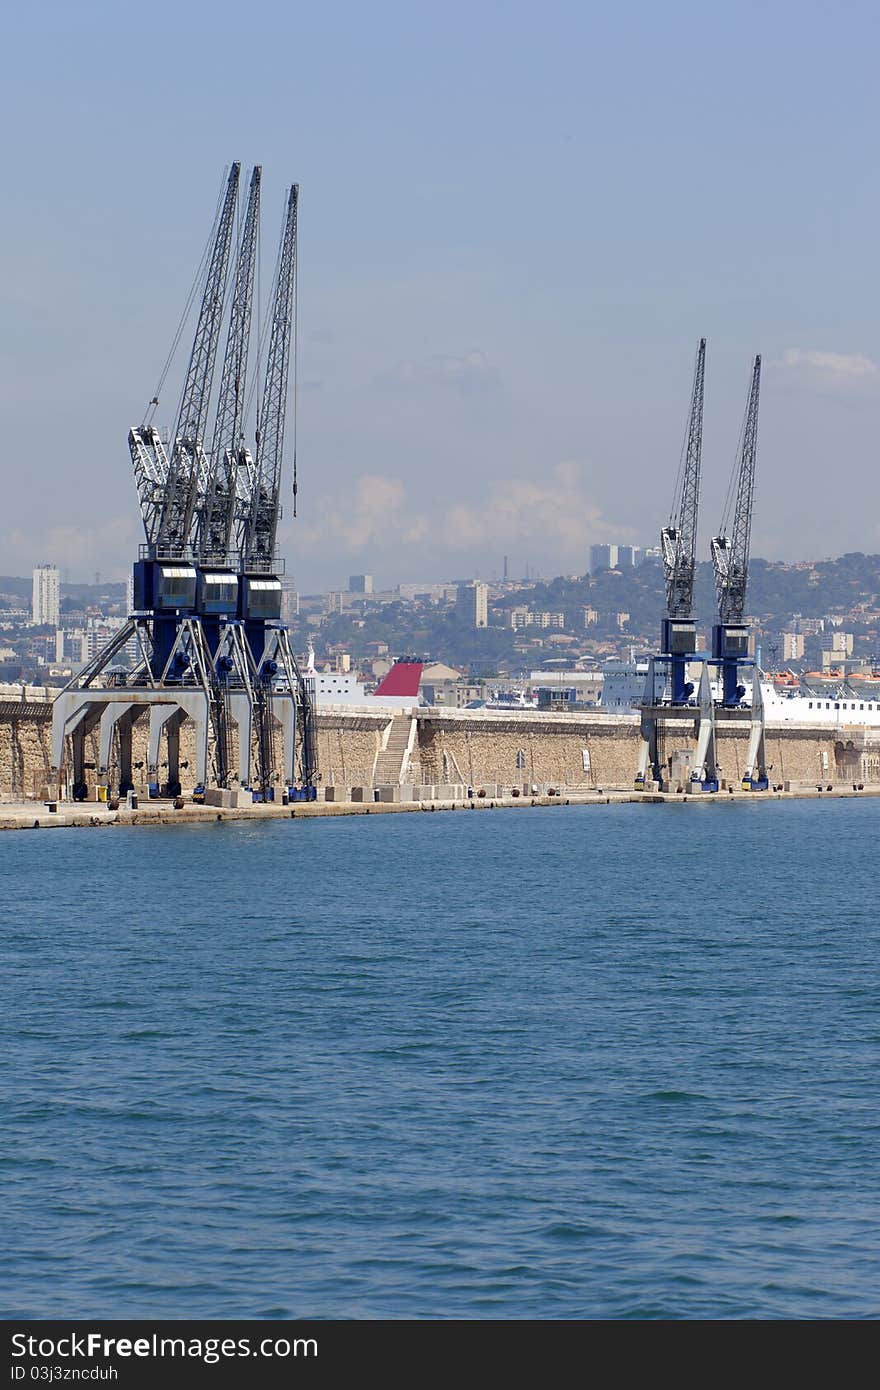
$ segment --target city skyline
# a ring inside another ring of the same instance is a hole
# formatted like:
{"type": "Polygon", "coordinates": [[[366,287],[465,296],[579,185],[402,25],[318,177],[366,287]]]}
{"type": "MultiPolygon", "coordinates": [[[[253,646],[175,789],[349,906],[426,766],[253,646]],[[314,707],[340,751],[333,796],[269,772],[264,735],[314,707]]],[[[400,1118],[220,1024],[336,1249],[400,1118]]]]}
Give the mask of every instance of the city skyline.
{"type": "MultiPolygon", "coordinates": [[[[734,457],[752,353],[765,355],[753,553],[778,560],[880,550],[880,529],[872,506],[832,504],[842,471],[854,501],[872,495],[880,403],[873,237],[878,198],[869,178],[877,103],[871,62],[879,19],[867,3],[850,6],[845,24],[830,29],[818,5],[739,6],[707,16],[688,3],[661,12],[642,2],[619,16],[591,6],[549,5],[538,31],[527,7],[446,7],[443,24],[400,5],[336,14],[295,14],[260,3],[255,10],[294,59],[295,83],[265,80],[245,107],[207,102],[160,65],[148,106],[125,99],[134,20],[102,3],[76,14],[58,5],[10,17],[10,39],[20,57],[1,95],[10,128],[29,131],[8,155],[16,208],[0,233],[5,368],[0,397],[5,438],[0,569],[25,574],[46,555],[74,578],[126,576],[142,536],[124,439],[153,391],[197,263],[224,166],[231,157],[264,162],[266,207],[277,216],[287,178],[302,186],[299,435],[300,519],[293,523],[288,460],[281,545],[304,590],[325,588],[367,568],[383,583],[489,571],[507,554],[545,573],[581,570],[592,543],[654,544],[671,502],[696,339],[709,338],[701,554],[718,520],[734,457]],[[124,131],[108,114],[126,110],[124,131]]],[[[154,44],[200,53],[205,72],[219,69],[233,12],[227,4],[183,14],[160,1],[150,21],[154,44]]],[[[177,385],[170,385],[158,418],[172,416],[177,385]]]]}
{"type": "MultiPolygon", "coordinates": [[[[287,572],[283,581],[284,587],[301,596],[340,594],[345,596],[378,597],[398,593],[408,598],[418,593],[480,583],[499,588],[526,586],[586,578],[608,569],[625,571],[638,568],[645,562],[662,562],[660,545],[605,541],[590,545],[576,568],[542,569],[526,561],[520,567],[518,558],[500,554],[493,564],[491,556],[480,570],[470,571],[463,567],[439,574],[417,565],[406,573],[420,576],[414,580],[388,568],[380,575],[384,582],[379,583],[372,574],[345,575],[339,564],[328,566],[326,584],[310,586],[301,584],[295,574],[287,572]],[[605,563],[596,564],[597,552],[621,556],[605,563]],[[369,581],[369,588],[356,589],[351,586],[354,579],[369,581]]],[[[123,588],[128,594],[132,587],[131,566],[116,573],[86,572],[80,574],[51,560],[28,566],[35,577],[38,569],[56,570],[61,588],[106,590],[123,588]]],[[[847,551],[834,555],[795,555],[786,559],[751,553],[751,562],[793,569],[838,562],[848,555],[862,555],[871,560],[879,551],[847,551]]],[[[19,583],[26,581],[25,573],[14,574],[12,567],[4,565],[0,554],[0,575],[19,583]]],[[[707,554],[697,554],[696,566],[709,572],[712,562],[707,548],[707,554]]]]}
{"type": "MultiPolygon", "coordinates": [[[[297,653],[308,662],[315,653],[321,670],[359,671],[365,680],[380,677],[402,653],[461,672],[463,684],[456,686],[455,701],[474,699],[474,677],[520,680],[539,667],[590,670],[653,651],[664,602],[664,572],[655,555],[650,565],[626,547],[597,547],[588,577],[559,576],[536,583],[514,578],[480,581],[402,583],[389,591],[371,589],[371,574],[349,575],[349,587],[317,594],[297,593],[286,580],[282,612],[297,653]],[[617,559],[616,574],[604,567],[608,559],[617,559]]],[[[784,669],[786,681],[879,678],[880,556],[849,555],[830,562],[784,564],[753,560],[749,588],[750,653],[771,670],[784,669]]],[[[0,683],[14,681],[59,687],[99,653],[133,607],[131,584],[67,585],[53,566],[38,566],[30,580],[6,576],[0,590],[0,683]]],[[[717,601],[709,562],[698,567],[695,590],[696,650],[707,650],[717,601]]],[[[125,646],[125,663],[131,668],[139,658],[135,644],[125,646]]]]}

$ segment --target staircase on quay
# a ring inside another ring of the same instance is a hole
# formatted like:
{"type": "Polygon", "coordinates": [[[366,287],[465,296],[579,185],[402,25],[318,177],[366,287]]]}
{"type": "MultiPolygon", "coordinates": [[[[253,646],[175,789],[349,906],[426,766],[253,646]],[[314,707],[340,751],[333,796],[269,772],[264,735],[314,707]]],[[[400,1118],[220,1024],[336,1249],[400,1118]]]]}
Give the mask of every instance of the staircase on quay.
{"type": "Polygon", "coordinates": [[[399,786],[404,784],[408,771],[415,727],[415,721],[409,713],[402,713],[393,716],[389,724],[381,747],[377,755],[373,775],[373,786],[399,786]]]}

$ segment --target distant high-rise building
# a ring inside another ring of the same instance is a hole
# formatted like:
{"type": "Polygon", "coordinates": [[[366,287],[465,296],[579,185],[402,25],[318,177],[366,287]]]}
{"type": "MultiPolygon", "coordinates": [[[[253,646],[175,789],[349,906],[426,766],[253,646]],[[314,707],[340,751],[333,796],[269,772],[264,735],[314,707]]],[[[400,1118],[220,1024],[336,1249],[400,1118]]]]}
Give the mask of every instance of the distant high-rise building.
{"type": "Polygon", "coordinates": [[[563,629],[565,625],[565,619],[564,612],[557,612],[541,610],[531,610],[524,606],[518,606],[511,610],[509,616],[510,625],[515,630],[526,627],[555,628],[563,629]]]}
{"type": "Polygon", "coordinates": [[[782,634],[783,652],[783,661],[801,660],[804,656],[805,640],[802,633],[786,632],[782,634]]]}
{"type": "Polygon", "coordinates": [[[403,600],[410,601],[414,600],[433,601],[448,600],[455,601],[457,590],[457,585],[437,583],[422,582],[420,583],[403,583],[397,586],[398,595],[403,600]]]}
{"type": "MultiPolygon", "coordinates": [[[[124,651],[129,669],[134,669],[137,665],[140,658],[140,652],[137,637],[133,635],[125,644],[124,651]]],[[[126,615],[130,616],[135,610],[134,592],[134,578],[133,571],[130,571],[126,581],[126,615]]]]}
{"type": "Polygon", "coordinates": [[[373,577],[367,573],[360,575],[353,575],[349,577],[348,589],[349,593],[355,593],[368,595],[373,593],[373,577]]]}
{"type": "Polygon", "coordinates": [[[592,545],[590,549],[590,573],[594,574],[614,569],[623,570],[640,565],[644,559],[660,554],[659,548],[648,549],[628,544],[609,544],[592,545]]]}
{"type": "Polygon", "coordinates": [[[828,651],[844,656],[851,656],[854,648],[854,634],[841,631],[835,631],[821,635],[820,647],[823,652],[828,651]]]}
{"type": "Polygon", "coordinates": [[[488,626],[488,586],[484,583],[478,581],[467,584],[458,585],[456,599],[456,611],[459,617],[475,628],[484,628],[488,626]]]}
{"type": "Polygon", "coordinates": [[[617,566],[622,569],[627,566],[634,567],[638,565],[641,561],[641,548],[637,546],[625,545],[617,546],[618,553],[617,558],[617,566]]]}
{"type": "Polygon", "coordinates": [[[615,544],[598,544],[590,547],[590,572],[594,574],[617,568],[618,563],[618,555],[619,547],[615,544]]]}
{"type": "Polygon", "coordinates": [[[300,612],[300,598],[299,593],[292,578],[282,580],[281,611],[281,620],[286,624],[291,624],[300,612]]]}
{"type": "Polygon", "coordinates": [[[33,569],[33,590],[32,615],[34,624],[41,626],[48,625],[58,628],[60,621],[60,580],[59,571],[56,566],[46,564],[33,569]]]}
{"type": "MultiPolygon", "coordinates": [[[[93,660],[116,632],[117,624],[102,618],[88,618],[81,642],[81,658],[84,662],[93,660]]],[[[126,652],[130,644],[126,644],[126,652]]]]}

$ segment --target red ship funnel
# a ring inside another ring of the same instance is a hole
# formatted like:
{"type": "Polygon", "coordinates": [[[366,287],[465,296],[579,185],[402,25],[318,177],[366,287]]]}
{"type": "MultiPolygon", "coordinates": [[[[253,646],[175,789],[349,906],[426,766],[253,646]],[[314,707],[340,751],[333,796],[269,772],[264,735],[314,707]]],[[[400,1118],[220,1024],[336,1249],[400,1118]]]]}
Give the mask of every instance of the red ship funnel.
{"type": "Polygon", "coordinates": [[[423,666],[421,662],[399,662],[393,666],[373,693],[373,697],[408,697],[417,698],[423,666]]]}

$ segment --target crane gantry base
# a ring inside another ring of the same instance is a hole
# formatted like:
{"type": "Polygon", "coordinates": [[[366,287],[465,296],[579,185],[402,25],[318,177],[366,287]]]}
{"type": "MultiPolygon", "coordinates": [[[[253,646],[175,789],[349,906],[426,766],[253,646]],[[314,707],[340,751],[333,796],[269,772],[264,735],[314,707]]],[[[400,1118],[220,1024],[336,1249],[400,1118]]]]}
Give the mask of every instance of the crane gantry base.
{"type": "Polygon", "coordinates": [[[651,657],[641,706],[640,751],[634,785],[637,790],[648,790],[651,783],[659,791],[673,790],[674,759],[685,757],[680,752],[666,757],[665,741],[670,735],[676,744],[689,743],[692,750],[685,755],[691,764],[685,778],[688,790],[715,793],[721,787],[721,770],[717,758],[718,721],[722,720],[725,731],[736,725],[749,724],[749,744],[740,788],[755,791],[767,790],[769,782],[765,748],[766,724],[759,670],[755,668],[750,706],[743,705],[740,695],[735,706],[716,701],[710,677],[710,666],[719,667],[723,681],[727,666],[703,654],[700,680],[696,701],[683,705],[668,700],[669,680],[663,669],[670,664],[667,656],[651,657]],[[665,676],[658,695],[657,666],[665,676]]]}
{"type": "Polygon", "coordinates": [[[283,624],[268,625],[261,661],[255,663],[241,623],[231,622],[221,629],[219,646],[212,656],[199,618],[179,615],[177,633],[160,671],[153,668],[153,614],[138,612],[131,614],[106,645],[61,692],[54,703],[50,762],[54,777],[66,777],[71,798],[83,801],[88,793],[86,773],[86,737],[98,728],[97,781],[108,786],[112,768],[116,768],[113,791],[121,796],[134,788],[132,749],[134,724],[146,718],[149,726],[146,778],[150,796],[180,795],[180,728],[187,719],[195,729],[194,791],[201,796],[208,787],[228,789],[232,783],[253,791],[257,799],[272,800],[278,782],[288,791],[313,786],[315,772],[314,713],[283,624]],[[113,662],[132,643],[140,657],[133,671],[113,662]],[[230,769],[230,730],[238,730],[238,771],[230,769]],[[275,729],[281,727],[281,767],[275,767],[275,729]],[[164,763],[159,760],[163,738],[167,751],[164,763]]]}

